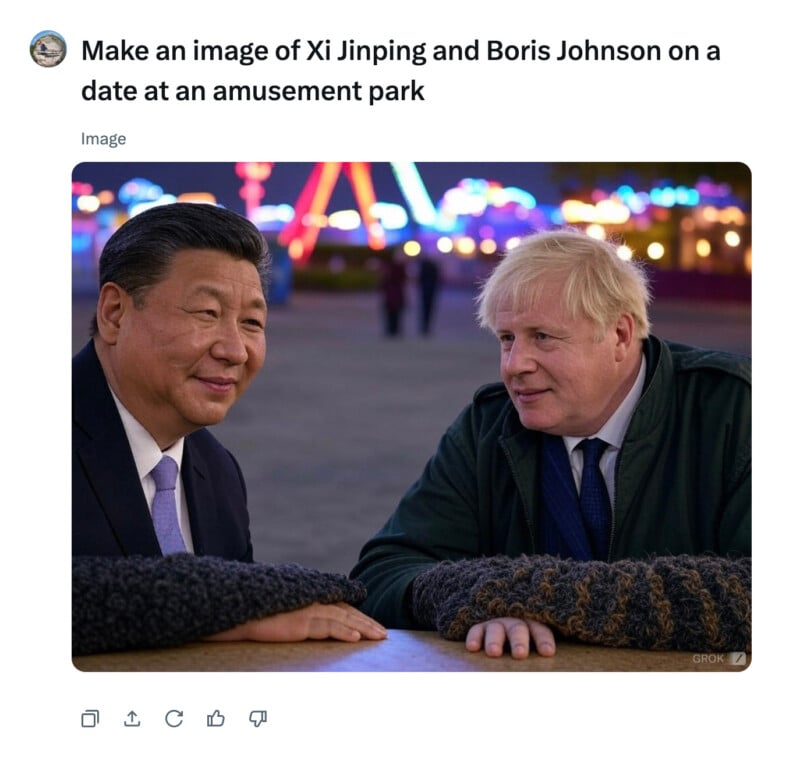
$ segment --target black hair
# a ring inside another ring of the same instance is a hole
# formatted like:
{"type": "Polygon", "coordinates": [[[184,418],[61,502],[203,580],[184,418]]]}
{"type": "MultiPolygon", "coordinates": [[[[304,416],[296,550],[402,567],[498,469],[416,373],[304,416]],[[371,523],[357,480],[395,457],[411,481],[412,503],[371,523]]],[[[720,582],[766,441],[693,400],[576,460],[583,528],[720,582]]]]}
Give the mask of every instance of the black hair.
{"type": "MultiPolygon", "coordinates": [[[[160,281],[168,271],[175,253],[185,249],[199,249],[216,250],[237,258],[249,261],[256,267],[266,296],[269,265],[270,260],[263,237],[256,227],[247,219],[235,213],[215,205],[196,203],[175,203],[150,208],[132,217],[113,233],[105,245],[99,261],[99,287],[113,281],[129,294],[137,305],[143,303],[147,290],[160,281]]],[[[94,336],[97,332],[97,317],[92,319],[90,332],[94,336]]]]}

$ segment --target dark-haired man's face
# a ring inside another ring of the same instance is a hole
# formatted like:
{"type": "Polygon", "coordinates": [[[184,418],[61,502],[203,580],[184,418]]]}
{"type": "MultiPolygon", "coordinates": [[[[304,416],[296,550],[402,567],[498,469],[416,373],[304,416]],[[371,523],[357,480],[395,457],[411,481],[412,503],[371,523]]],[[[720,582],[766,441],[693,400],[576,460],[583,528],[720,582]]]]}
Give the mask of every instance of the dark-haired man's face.
{"type": "Polygon", "coordinates": [[[254,264],[214,250],[188,249],[176,253],[169,271],[161,281],[148,290],[140,307],[136,307],[132,297],[116,286],[102,288],[97,314],[107,313],[100,335],[109,347],[103,363],[110,385],[125,406],[164,449],[181,437],[201,427],[219,423],[246,389],[263,364],[266,350],[265,329],[267,310],[259,275],[254,264]]]}

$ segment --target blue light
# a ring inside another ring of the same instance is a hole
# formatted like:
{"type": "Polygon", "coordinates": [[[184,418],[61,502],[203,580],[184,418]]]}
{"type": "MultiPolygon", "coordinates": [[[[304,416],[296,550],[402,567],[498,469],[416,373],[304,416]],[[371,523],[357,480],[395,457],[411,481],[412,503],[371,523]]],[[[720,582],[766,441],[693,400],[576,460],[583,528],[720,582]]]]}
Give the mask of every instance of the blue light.
{"type": "Polygon", "coordinates": [[[684,186],[672,187],[670,186],[660,187],[655,187],[650,192],[650,197],[651,201],[654,205],[668,208],[676,205],[687,206],[693,206],[698,204],[700,199],[698,190],[684,186]]]}
{"type": "Polygon", "coordinates": [[[523,206],[527,209],[532,209],[536,207],[536,200],[534,196],[528,192],[518,187],[511,186],[504,188],[501,195],[505,197],[509,201],[517,203],[523,206]]]}
{"type": "Polygon", "coordinates": [[[89,250],[92,244],[92,235],[87,232],[72,232],[72,253],[81,253],[89,250]]]}
{"type": "Polygon", "coordinates": [[[659,188],[655,187],[650,192],[650,197],[653,204],[657,206],[669,208],[675,205],[676,201],[676,194],[674,189],[670,187],[659,188]]]}

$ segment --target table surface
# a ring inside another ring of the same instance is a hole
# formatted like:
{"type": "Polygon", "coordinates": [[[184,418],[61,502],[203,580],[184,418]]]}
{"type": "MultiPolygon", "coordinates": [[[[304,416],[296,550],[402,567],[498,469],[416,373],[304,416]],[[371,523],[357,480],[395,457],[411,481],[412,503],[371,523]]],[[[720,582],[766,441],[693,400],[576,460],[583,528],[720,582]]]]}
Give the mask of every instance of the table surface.
{"type": "Polygon", "coordinates": [[[559,640],[556,656],[548,658],[532,655],[523,660],[514,660],[507,654],[500,658],[491,658],[482,653],[469,653],[462,642],[447,641],[434,632],[391,630],[386,640],[375,642],[306,641],[298,643],[265,643],[239,642],[197,643],[171,648],[92,655],[72,658],[74,666],[80,671],[146,671],[169,672],[207,671],[271,672],[454,672],[601,671],[743,671],[750,662],[750,656],[729,654],[703,654],[680,651],[645,651],[588,645],[559,640]]]}

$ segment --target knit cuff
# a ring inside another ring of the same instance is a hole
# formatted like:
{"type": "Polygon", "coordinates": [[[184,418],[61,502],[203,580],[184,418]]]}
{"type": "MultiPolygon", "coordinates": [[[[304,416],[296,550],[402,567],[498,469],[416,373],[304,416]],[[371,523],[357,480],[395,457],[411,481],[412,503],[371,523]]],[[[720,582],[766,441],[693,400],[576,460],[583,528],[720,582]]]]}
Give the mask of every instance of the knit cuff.
{"type": "Polygon", "coordinates": [[[472,625],[497,618],[514,617],[539,621],[566,637],[606,646],[697,651],[751,651],[751,559],[747,558],[733,560],[714,556],[659,557],[647,560],[623,560],[612,563],[578,561],[542,556],[480,558],[455,562],[443,562],[414,578],[412,604],[415,620],[424,627],[437,629],[446,639],[463,640],[472,625]]]}
{"type": "Polygon", "coordinates": [[[74,557],[72,561],[72,614],[73,656],[127,649],[171,646],[197,640],[254,619],[298,609],[316,602],[327,604],[343,602],[355,605],[363,601],[367,593],[362,585],[343,576],[324,573],[294,564],[275,565],[230,561],[215,557],[200,557],[189,554],[176,554],[163,557],[74,557]]]}

